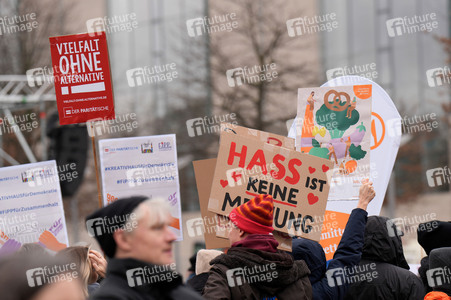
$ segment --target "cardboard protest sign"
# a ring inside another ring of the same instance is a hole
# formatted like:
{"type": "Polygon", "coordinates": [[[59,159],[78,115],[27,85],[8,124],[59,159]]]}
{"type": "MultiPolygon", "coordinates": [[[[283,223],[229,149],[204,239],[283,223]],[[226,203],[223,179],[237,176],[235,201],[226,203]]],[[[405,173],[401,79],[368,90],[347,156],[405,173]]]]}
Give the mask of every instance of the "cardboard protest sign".
{"type": "Polygon", "coordinates": [[[290,149],[295,149],[295,139],[293,138],[283,136],[271,133],[249,128],[244,127],[233,124],[225,123],[221,123],[221,128],[224,128],[224,131],[226,131],[240,135],[245,136],[249,138],[258,140],[272,145],[284,147],[290,149]]]}
{"type": "Polygon", "coordinates": [[[24,243],[37,243],[53,251],[58,251],[68,246],[68,240],[57,167],[55,161],[45,161],[43,162],[0,168],[0,189],[2,193],[0,197],[1,206],[0,213],[0,255],[17,250],[24,243]]]}
{"type": "Polygon", "coordinates": [[[228,240],[224,238],[220,238],[216,236],[216,232],[218,224],[217,217],[221,217],[214,213],[208,211],[208,202],[216,163],[216,159],[207,159],[205,160],[193,161],[193,163],[200,206],[202,219],[195,224],[194,222],[187,223],[188,234],[190,234],[190,229],[193,235],[199,234],[197,230],[193,228],[195,225],[200,227],[205,239],[206,249],[210,249],[225,248],[231,246],[228,240]]]}
{"type": "MultiPolygon", "coordinates": [[[[227,223],[228,221],[226,217],[208,211],[207,207],[217,159],[207,159],[205,160],[193,161],[195,175],[199,198],[201,214],[202,218],[200,219],[187,221],[187,226],[188,234],[194,236],[203,233],[205,239],[206,249],[213,249],[230,247],[230,243],[228,239],[227,223]]],[[[292,238],[274,230],[273,235],[279,243],[279,250],[291,251],[291,244],[292,238]]]]}
{"type": "Polygon", "coordinates": [[[296,138],[297,144],[296,150],[306,153],[331,160],[334,164],[329,201],[357,200],[361,179],[369,177],[371,134],[370,130],[371,120],[371,102],[372,90],[371,85],[356,85],[352,86],[343,86],[331,88],[324,87],[320,88],[302,88],[298,90],[298,102],[297,115],[302,121],[302,127],[297,132],[296,138]]]}
{"type": "Polygon", "coordinates": [[[274,220],[273,227],[279,231],[315,240],[320,240],[320,231],[312,229],[321,225],[317,218],[324,216],[325,207],[329,188],[328,174],[333,165],[330,161],[285,148],[273,145],[238,134],[222,131],[217,163],[215,170],[208,208],[211,211],[221,215],[228,215],[233,208],[242,204],[259,194],[269,194],[273,197],[275,204],[274,220]]]}
{"type": "Polygon", "coordinates": [[[53,37],[49,38],[51,51],[55,89],[56,96],[59,115],[59,120],[61,125],[80,123],[95,119],[114,119],[115,117],[112,85],[106,36],[105,32],[99,32],[97,35],[81,34],[53,37]]]}
{"type": "Polygon", "coordinates": [[[120,198],[138,195],[148,196],[149,199],[160,198],[167,200],[171,208],[171,213],[173,220],[171,228],[179,240],[183,239],[181,219],[181,210],[177,158],[176,142],[175,135],[164,135],[109,139],[105,139],[99,141],[103,194],[104,205],[107,205],[120,198]]]}
{"type": "MultiPolygon", "coordinates": [[[[369,177],[373,184],[376,192],[376,196],[369,205],[367,210],[369,215],[379,215],[383,202],[399,146],[401,135],[401,118],[389,95],[377,84],[365,78],[357,76],[343,76],[334,79],[324,84],[323,87],[332,87],[354,85],[372,85],[372,103],[371,124],[367,131],[371,133],[371,143],[369,171],[369,177]]],[[[337,248],[351,212],[357,206],[357,201],[328,201],[325,214],[322,234],[320,242],[325,251],[327,259],[331,259],[337,248]]],[[[289,137],[295,137],[295,132],[299,129],[303,130],[301,126],[296,128],[296,124],[302,124],[302,119],[298,116],[291,129],[290,129],[289,137]]]]}

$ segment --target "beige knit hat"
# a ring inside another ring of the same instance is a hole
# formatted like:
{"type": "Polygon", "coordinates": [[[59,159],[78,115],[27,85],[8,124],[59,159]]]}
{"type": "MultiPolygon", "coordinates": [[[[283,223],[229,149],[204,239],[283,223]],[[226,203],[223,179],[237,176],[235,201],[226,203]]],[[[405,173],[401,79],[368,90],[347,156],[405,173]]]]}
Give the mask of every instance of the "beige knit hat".
{"type": "Polygon", "coordinates": [[[198,251],[197,255],[196,264],[196,275],[203,273],[209,272],[211,265],[209,264],[211,260],[222,254],[223,254],[223,252],[216,250],[210,249],[212,250],[203,249],[198,251]]]}

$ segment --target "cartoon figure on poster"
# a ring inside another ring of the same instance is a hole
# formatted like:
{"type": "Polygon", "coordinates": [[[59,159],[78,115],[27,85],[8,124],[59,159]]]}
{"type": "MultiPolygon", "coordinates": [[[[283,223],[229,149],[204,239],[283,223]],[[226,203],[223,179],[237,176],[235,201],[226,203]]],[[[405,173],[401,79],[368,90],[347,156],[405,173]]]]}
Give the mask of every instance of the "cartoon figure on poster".
{"type": "MultiPolygon", "coordinates": [[[[300,143],[296,143],[301,152],[328,159],[334,163],[334,177],[362,177],[366,175],[358,172],[359,166],[367,172],[369,167],[370,132],[366,129],[370,127],[371,109],[371,86],[363,85],[361,86],[345,86],[333,88],[313,88],[299,89],[298,100],[298,116],[303,117],[301,134],[297,133],[297,138],[300,138],[300,143]]],[[[339,183],[349,182],[347,197],[358,199],[357,189],[351,188],[353,179],[349,178],[348,180],[340,180],[339,183]]],[[[335,197],[333,191],[330,200],[335,197]]]]}

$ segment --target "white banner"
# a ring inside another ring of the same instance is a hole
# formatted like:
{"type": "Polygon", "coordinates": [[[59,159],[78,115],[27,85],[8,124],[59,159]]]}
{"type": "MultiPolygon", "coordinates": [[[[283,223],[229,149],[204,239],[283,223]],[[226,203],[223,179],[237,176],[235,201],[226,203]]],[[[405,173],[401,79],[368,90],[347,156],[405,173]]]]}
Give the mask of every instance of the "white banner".
{"type": "Polygon", "coordinates": [[[68,239],[56,162],[51,160],[43,162],[0,168],[0,247],[0,253],[8,253],[19,249],[23,243],[37,243],[53,251],[58,251],[68,246],[68,239]]]}
{"type": "Polygon", "coordinates": [[[171,225],[171,229],[176,235],[178,240],[183,240],[183,235],[181,217],[181,208],[177,160],[176,139],[174,134],[167,135],[136,137],[127,138],[105,139],[99,141],[103,194],[103,199],[104,205],[108,205],[118,199],[133,196],[146,196],[150,199],[161,198],[167,200],[171,207],[171,212],[173,219],[171,225]]]}

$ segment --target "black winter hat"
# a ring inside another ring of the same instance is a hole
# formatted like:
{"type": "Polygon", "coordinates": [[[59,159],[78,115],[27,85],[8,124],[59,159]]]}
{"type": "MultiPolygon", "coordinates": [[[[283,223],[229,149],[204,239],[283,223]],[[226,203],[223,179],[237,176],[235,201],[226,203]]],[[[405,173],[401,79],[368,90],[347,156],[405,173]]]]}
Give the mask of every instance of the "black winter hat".
{"type": "Polygon", "coordinates": [[[433,291],[439,291],[444,292],[449,295],[451,295],[451,285],[450,281],[451,273],[451,247],[443,247],[445,248],[440,248],[432,250],[429,257],[429,268],[432,273],[437,273],[438,270],[444,277],[440,283],[434,281],[433,291]],[[435,271],[432,269],[437,269],[438,268],[440,269],[435,271]],[[434,285],[438,283],[440,285],[434,285]]]}
{"type": "Polygon", "coordinates": [[[446,222],[435,220],[419,224],[417,231],[417,235],[418,243],[422,246],[428,256],[433,249],[444,247],[451,247],[451,222],[446,222]]]}
{"type": "Polygon", "coordinates": [[[96,239],[104,252],[109,258],[113,258],[116,251],[116,243],[113,237],[113,233],[119,228],[122,228],[130,218],[130,215],[137,206],[149,198],[142,196],[135,196],[133,197],[120,199],[96,211],[87,217],[86,221],[88,233],[96,239]]]}

